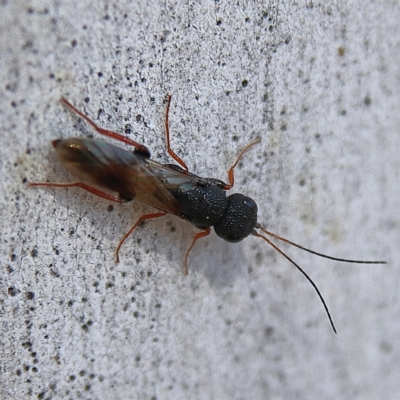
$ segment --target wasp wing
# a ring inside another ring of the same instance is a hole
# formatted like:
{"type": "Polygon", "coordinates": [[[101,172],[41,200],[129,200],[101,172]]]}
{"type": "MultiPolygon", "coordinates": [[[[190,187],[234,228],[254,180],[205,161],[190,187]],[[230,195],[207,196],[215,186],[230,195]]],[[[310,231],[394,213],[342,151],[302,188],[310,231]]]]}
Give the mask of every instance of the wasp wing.
{"type": "Polygon", "coordinates": [[[54,140],[53,145],[57,151],[57,155],[71,173],[81,180],[118,193],[121,199],[130,200],[135,198],[141,202],[161,210],[182,217],[179,204],[173,194],[183,185],[195,185],[199,183],[204,183],[202,178],[196,176],[171,167],[160,164],[138,153],[128,151],[101,140],[78,138],[71,138],[64,140],[54,140]]]}

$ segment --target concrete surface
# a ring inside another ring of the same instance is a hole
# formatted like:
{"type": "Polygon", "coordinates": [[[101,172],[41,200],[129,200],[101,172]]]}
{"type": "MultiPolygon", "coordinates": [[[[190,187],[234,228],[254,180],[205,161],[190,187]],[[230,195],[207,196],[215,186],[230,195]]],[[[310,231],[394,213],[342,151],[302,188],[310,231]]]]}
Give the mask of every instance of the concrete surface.
{"type": "Polygon", "coordinates": [[[167,1],[97,2],[96,1],[0,1],[0,46],[1,299],[1,399],[396,399],[400,390],[399,254],[400,166],[400,7],[397,1],[374,2],[354,1],[246,2],[211,1],[191,2],[167,1]],[[260,136],[263,142],[247,153],[237,170],[235,190],[252,196],[259,204],[259,218],[269,229],[313,249],[340,257],[388,260],[388,266],[347,265],[315,257],[281,243],[281,247],[307,271],[324,295],[339,332],[334,335],[315,291],[298,271],[264,242],[254,237],[232,246],[213,235],[199,242],[189,257],[190,276],[181,275],[184,255],[197,229],[171,215],[140,227],[122,247],[120,264],[114,263],[114,251],[120,238],[140,215],[151,210],[138,202],[119,206],[76,189],[60,190],[29,188],[26,181],[67,181],[72,179],[55,159],[51,139],[90,135],[93,131],[62,107],[58,100],[63,95],[103,126],[128,135],[151,148],[153,159],[168,163],[164,139],[164,97],[172,93],[171,120],[172,146],[194,173],[226,180],[226,172],[243,146],[260,136]]]}

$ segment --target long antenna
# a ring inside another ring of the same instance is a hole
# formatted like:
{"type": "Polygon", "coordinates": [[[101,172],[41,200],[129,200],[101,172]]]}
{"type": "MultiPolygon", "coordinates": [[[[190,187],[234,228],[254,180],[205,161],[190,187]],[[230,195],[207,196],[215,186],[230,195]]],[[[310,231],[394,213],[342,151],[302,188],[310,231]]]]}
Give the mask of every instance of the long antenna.
{"type": "MultiPolygon", "coordinates": [[[[257,224],[255,228],[260,229],[266,234],[272,237],[282,241],[290,244],[298,248],[308,252],[317,256],[341,262],[364,264],[387,264],[387,261],[373,261],[357,260],[345,259],[329,256],[312,250],[304,247],[269,231],[259,224],[257,224]]],[[[323,305],[331,325],[334,332],[337,333],[337,332],[330,313],[323,297],[316,285],[303,269],[288,256],[279,248],[272,242],[266,237],[254,231],[253,235],[261,238],[265,241],[295,266],[306,278],[311,284],[317,293],[323,305]]]]}
{"type": "Polygon", "coordinates": [[[296,247],[315,255],[325,258],[341,262],[353,263],[364,264],[387,264],[387,262],[385,261],[371,261],[357,260],[345,259],[329,256],[312,250],[304,247],[289,240],[271,232],[266,230],[264,227],[257,223],[256,228],[261,230],[268,235],[282,241],[290,244],[296,247]]]}
{"type": "MultiPolygon", "coordinates": [[[[316,285],[303,269],[288,256],[279,248],[272,242],[266,237],[254,231],[253,235],[261,238],[264,240],[277,251],[282,255],[298,269],[306,278],[311,284],[317,293],[322,303],[329,320],[332,328],[336,335],[337,333],[335,326],[328,308],[324,299],[317,286],[316,285]]],[[[260,225],[259,228],[263,230],[264,231],[260,225]]]]}

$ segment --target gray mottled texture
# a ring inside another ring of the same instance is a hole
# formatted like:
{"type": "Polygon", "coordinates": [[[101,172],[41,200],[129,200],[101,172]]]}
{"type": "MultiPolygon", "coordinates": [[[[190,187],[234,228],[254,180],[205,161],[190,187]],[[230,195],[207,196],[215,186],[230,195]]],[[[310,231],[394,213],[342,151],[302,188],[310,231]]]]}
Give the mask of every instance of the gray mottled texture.
{"type": "Polygon", "coordinates": [[[396,399],[400,390],[399,302],[400,184],[400,9],[398,2],[328,1],[271,2],[227,1],[110,1],[43,1],[1,0],[0,5],[0,141],[1,273],[0,398],[14,399],[396,399]],[[94,133],[58,103],[63,95],[102,126],[126,134],[149,147],[155,160],[171,163],[165,150],[163,100],[168,93],[173,95],[170,118],[173,148],[196,174],[227,180],[226,172],[243,146],[260,136],[263,142],[247,153],[237,169],[235,190],[257,200],[260,219],[269,229],[313,249],[344,258],[388,259],[388,266],[347,265],[315,257],[282,243],[282,248],[310,274],[327,300],[339,333],[334,335],[316,293],[300,273],[262,240],[252,237],[232,246],[213,235],[197,243],[189,258],[189,277],[182,275],[183,257],[197,229],[171,215],[138,227],[121,250],[121,263],[114,263],[114,251],[121,237],[142,213],[151,212],[149,207],[135,202],[120,206],[76,189],[62,190],[29,188],[26,181],[67,181],[72,179],[55,159],[50,140],[94,133]]]}

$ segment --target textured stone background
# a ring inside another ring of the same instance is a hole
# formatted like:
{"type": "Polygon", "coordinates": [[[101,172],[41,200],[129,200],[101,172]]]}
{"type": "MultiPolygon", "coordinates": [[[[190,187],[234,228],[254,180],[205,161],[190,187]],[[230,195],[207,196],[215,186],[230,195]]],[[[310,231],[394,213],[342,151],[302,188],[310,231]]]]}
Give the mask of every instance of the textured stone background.
{"type": "Polygon", "coordinates": [[[1,273],[0,398],[8,399],[396,399],[400,390],[399,260],[400,160],[400,9],[398,2],[318,1],[281,2],[169,1],[96,2],[1,0],[0,5],[0,141],[1,273]],[[168,163],[164,140],[164,98],[167,93],[174,95],[170,114],[173,147],[195,173],[226,180],[226,172],[242,147],[259,136],[263,142],[247,154],[237,170],[235,191],[246,193],[259,203],[259,219],[271,230],[311,248],[337,256],[370,259],[388,259],[388,266],[346,265],[315,257],[285,245],[281,246],[310,274],[327,300],[339,333],[335,336],[313,289],[295,268],[260,239],[251,238],[232,246],[213,235],[197,244],[190,256],[190,277],[181,275],[183,258],[196,229],[171,215],[144,225],[133,234],[121,250],[121,263],[114,264],[114,251],[121,236],[148,207],[135,203],[109,208],[110,203],[78,190],[29,189],[26,181],[67,181],[72,179],[56,161],[49,141],[59,137],[82,136],[94,133],[59,104],[63,95],[103,126],[121,132],[150,147],[153,159],[168,163]]]}

